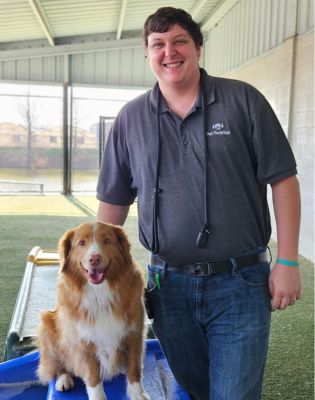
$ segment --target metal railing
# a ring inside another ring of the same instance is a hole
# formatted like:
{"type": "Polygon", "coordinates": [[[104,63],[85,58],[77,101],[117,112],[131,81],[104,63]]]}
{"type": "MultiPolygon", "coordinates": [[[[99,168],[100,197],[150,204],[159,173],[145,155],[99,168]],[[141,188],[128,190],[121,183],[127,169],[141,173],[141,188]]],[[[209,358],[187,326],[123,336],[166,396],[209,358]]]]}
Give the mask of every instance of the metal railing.
{"type": "Polygon", "coordinates": [[[43,194],[44,192],[44,183],[40,182],[21,181],[9,180],[0,180],[0,192],[3,193],[9,192],[12,193],[34,193],[32,192],[43,194]]]}

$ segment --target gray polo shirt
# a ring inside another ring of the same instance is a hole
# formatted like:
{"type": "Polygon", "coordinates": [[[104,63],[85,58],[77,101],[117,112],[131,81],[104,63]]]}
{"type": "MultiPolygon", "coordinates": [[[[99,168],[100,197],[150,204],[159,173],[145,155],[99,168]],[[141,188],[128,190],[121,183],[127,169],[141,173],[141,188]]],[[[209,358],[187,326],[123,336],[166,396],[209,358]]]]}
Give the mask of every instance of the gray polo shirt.
{"type": "MultiPolygon", "coordinates": [[[[206,133],[203,128],[203,114],[200,95],[190,113],[183,120],[170,110],[162,97],[160,114],[161,134],[161,151],[159,213],[158,224],[160,256],[172,263],[176,264],[223,259],[268,244],[271,232],[266,185],[296,174],[296,165],[292,151],[278,120],[270,106],[261,93],[251,86],[240,81],[211,77],[201,70],[201,80],[205,93],[206,133]],[[204,223],[204,135],[207,135],[209,157],[206,165],[209,182],[209,198],[210,236],[205,248],[197,249],[195,245],[198,234],[204,223]]],[[[97,187],[97,198],[102,201],[123,206],[132,204],[137,196],[138,201],[139,233],[141,243],[149,250],[152,242],[153,193],[157,160],[157,142],[156,111],[158,87],[157,83],[153,89],[133,100],[123,107],[115,121],[106,146],[97,187]]]]}

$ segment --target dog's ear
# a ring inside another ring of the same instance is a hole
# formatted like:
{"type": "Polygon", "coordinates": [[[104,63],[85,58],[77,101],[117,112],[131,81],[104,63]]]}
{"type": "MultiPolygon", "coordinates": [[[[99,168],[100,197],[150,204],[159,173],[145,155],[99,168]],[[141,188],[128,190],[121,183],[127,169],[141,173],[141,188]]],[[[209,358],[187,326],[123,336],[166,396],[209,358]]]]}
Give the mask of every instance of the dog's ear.
{"type": "Polygon", "coordinates": [[[114,229],[116,236],[118,240],[119,250],[120,248],[121,253],[125,260],[127,264],[132,264],[132,258],[130,252],[130,244],[128,239],[124,231],[121,227],[117,226],[115,226],[114,229]]]}
{"type": "Polygon", "coordinates": [[[73,230],[68,230],[68,231],[64,233],[64,235],[60,238],[58,248],[59,248],[60,264],[61,272],[65,272],[67,269],[71,253],[72,243],[74,237],[75,231],[73,230]]]}

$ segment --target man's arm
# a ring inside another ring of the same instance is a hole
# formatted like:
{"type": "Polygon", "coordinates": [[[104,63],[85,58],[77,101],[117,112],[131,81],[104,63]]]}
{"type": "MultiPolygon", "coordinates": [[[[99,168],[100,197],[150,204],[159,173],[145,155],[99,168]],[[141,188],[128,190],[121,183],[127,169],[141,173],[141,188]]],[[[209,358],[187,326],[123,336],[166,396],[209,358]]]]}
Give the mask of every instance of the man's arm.
{"type": "Polygon", "coordinates": [[[127,217],[129,210],[129,206],[122,206],[108,203],[100,201],[98,210],[96,218],[97,218],[97,221],[105,223],[109,223],[117,225],[123,225],[127,217]]]}
{"type": "MultiPolygon", "coordinates": [[[[278,251],[277,258],[293,261],[298,261],[298,247],[300,223],[300,198],[299,183],[295,176],[276,182],[271,185],[277,230],[278,251]]],[[[299,299],[301,296],[301,284],[299,268],[284,265],[276,263],[271,272],[269,283],[269,287],[272,300],[271,303],[273,310],[280,309],[285,309],[289,304],[291,299],[299,299]]]]}

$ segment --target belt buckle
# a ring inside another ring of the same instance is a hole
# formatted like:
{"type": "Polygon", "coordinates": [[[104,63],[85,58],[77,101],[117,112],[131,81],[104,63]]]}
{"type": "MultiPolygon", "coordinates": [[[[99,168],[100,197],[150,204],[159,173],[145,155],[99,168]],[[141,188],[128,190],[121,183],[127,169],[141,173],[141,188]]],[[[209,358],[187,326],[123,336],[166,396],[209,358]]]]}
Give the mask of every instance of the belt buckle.
{"type": "Polygon", "coordinates": [[[205,263],[197,263],[193,264],[193,272],[195,276],[197,276],[210,275],[212,272],[211,267],[211,263],[207,262],[203,262],[205,263]]]}

